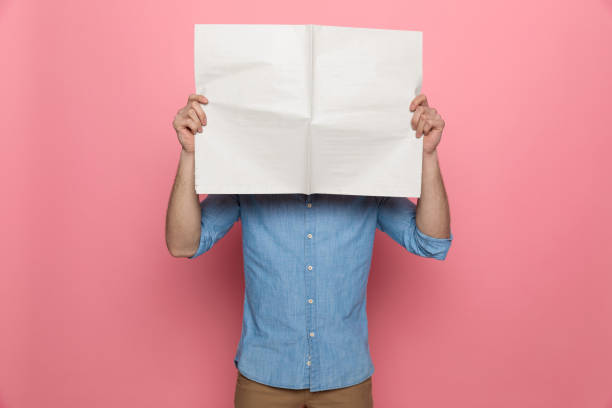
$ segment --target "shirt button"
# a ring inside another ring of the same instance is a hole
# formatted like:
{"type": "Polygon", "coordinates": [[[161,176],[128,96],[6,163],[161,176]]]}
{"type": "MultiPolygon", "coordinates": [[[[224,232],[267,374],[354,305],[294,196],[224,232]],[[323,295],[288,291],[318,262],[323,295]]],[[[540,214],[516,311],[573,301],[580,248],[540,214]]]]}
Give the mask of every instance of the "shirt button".
{"type": "Polygon", "coordinates": [[[309,359],[306,364],[309,366],[311,365],[311,361],[309,359]]]}
{"type": "Polygon", "coordinates": [[[313,332],[311,332],[309,333],[310,337],[314,337],[315,335],[315,333],[313,332]]]}
{"type": "Polygon", "coordinates": [[[310,204],[309,202],[307,205],[308,208],[311,208],[312,206],[311,202],[310,204]]]}
{"type": "Polygon", "coordinates": [[[313,303],[313,299],[308,299],[308,303],[312,304],[313,303]]]}
{"type": "Polygon", "coordinates": [[[314,268],[310,265],[308,265],[307,269],[310,270],[312,270],[314,268]]]}
{"type": "Polygon", "coordinates": [[[307,236],[310,240],[312,238],[312,234],[309,233],[307,236]]]}

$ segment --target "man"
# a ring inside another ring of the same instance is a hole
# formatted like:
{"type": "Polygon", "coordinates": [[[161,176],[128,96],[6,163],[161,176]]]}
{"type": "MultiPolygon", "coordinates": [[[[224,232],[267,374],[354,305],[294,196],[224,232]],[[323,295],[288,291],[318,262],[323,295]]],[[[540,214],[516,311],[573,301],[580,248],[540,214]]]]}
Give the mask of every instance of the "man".
{"type": "Polygon", "coordinates": [[[170,253],[176,257],[194,258],[207,251],[240,219],[242,224],[245,289],[242,332],[234,362],[238,371],[234,401],[237,408],[351,407],[364,408],[373,406],[371,377],[374,370],[369,351],[366,309],[366,290],[370,267],[375,230],[380,229],[410,252],[421,256],[444,260],[450,247],[451,239],[449,207],[439,167],[437,149],[445,123],[435,109],[429,106],[425,95],[419,95],[411,102],[412,124],[417,137],[423,137],[422,187],[417,206],[405,197],[358,196],[325,194],[254,194],[250,195],[210,194],[200,203],[194,187],[194,136],[206,126],[206,115],[201,106],[209,103],[205,96],[193,94],[174,119],[173,124],[182,147],[178,168],[167,210],[166,241],[170,253]]]}

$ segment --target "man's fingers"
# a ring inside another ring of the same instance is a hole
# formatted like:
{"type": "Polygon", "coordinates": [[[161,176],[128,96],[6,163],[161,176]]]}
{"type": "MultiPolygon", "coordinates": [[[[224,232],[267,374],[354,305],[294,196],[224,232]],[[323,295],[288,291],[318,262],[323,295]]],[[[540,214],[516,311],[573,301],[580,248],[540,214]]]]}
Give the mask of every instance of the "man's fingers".
{"type": "Polygon", "coordinates": [[[191,130],[191,131],[194,135],[197,133],[199,126],[199,121],[197,122],[193,119],[189,117],[184,120],[184,127],[185,127],[191,130]]]}
{"type": "Polygon", "coordinates": [[[421,117],[416,128],[416,136],[417,138],[421,137],[423,133],[423,129],[426,123],[426,117],[425,119],[422,115],[421,117]]]}
{"type": "Polygon", "coordinates": [[[419,107],[416,108],[416,110],[413,115],[411,122],[413,129],[416,129],[419,122],[419,120],[421,116],[424,111],[424,107],[419,106],[419,107]]]}
{"type": "Polygon", "coordinates": [[[196,101],[191,102],[192,106],[192,107],[195,111],[203,127],[206,125],[206,115],[200,104],[196,101]]]}
{"type": "Polygon", "coordinates": [[[191,119],[195,122],[197,126],[198,132],[201,132],[202,130],[202,124],[199,118],[194,109],[189,109],[188,114],[190,118],[191,119]]]}
{"type": "Polygon", "coordinates": [[[208,103],[208,99],[205,96],[197,94],[191,94],[188,98],[188,103],[195,101],[199,102],[203,104],[207,104],[208,103]]]}
{"type": "Polygon", "coordinates": [[[189,128],[184,127],[180,127],[182,128],[179,128],[178,132],[183,138],[187,138],[190,136],[194,137],[193,136],[193,133],[191,132],[189,128]]]}
{"type": "Polygon", "coordinates": [[[428,107],[428,103],[427,98],[425,94],[419,94],[419,95],[415,97],[412,101],[410,105],[410,110],[413,111],[419,106],[423,106],[428,107]]]}
{"type": "Polygon", "coordinates": [[[426,135],[434,128],[442,130],[445,124],[442,118],[435,109],[426,109],[420,116],[419,121],[419,125],[417,125],[417,130],[420,125],[422,128],[421,135],[426,135]]]}
{"type": "Polygon", "coordinates": [[[436,117],[430,120],[433,128],[443,129],[445,125],[445,123],[443,119],[438,115],[436,117]]]}

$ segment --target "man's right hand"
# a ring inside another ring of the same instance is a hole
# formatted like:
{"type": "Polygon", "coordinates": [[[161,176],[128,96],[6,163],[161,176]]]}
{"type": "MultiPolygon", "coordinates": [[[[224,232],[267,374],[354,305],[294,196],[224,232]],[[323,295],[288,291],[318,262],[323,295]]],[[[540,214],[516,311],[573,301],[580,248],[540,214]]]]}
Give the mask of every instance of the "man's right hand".
{"type": "Polygon", "coordinates": [[[186,105],[177,111],[177,113],[173,121],[173,126],[177,134],[178,139],[182,146],[183,150],[189,153],[193,153],[195,149],[195,134],[202,131],[202,127],[206,125],[207,121],[206,115],[200,104],[207,104],[208,100],[204,95],[192,94],[189,97],[186,105]]]}

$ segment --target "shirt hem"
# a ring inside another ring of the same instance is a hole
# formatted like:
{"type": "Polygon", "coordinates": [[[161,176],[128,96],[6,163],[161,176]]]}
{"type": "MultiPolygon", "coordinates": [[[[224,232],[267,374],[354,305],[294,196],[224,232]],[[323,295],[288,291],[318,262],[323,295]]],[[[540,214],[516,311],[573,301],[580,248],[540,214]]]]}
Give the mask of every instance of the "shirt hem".
{"type": "Polygon", "coordinates": [[[245,372],[241,369],[237,368],[240,373],[244,376],[249,379],[260,383],[266,385],[279,388],[292,389],[301,390],[308,389],[312,392],[331,390],[335,389],[344,388],[362,383],[372,376],[374,372],[374,368],[371,369],[366,376],[360,379],[346,384],[328,387],[314,387],[304,386],[282,385],[277,383],[267,382],[263,380],[256,376],[253,376],[245,372]]]}
{"type": "Polygon", "coordinates": [[[267,382],[257,377],[244,372],[241,368],[237,370],[244,376],[249,379],[260,383],[266,385],[279,388],[294,389],[301,390],[310,388],[307,386],[297,386],[283,385],[276,383],[267,382]]]}
{"type": "Polygon", "coordinates": [[[374,369],[371,369],[367,375],[359,380],[358,380],[354,382],[343,385],[338,386],[334,386],[327,388],[310,388],[311,392],[323,391],[336,389],[343,388],[359,384],[365,381],[374,374],[374,369]]]}

